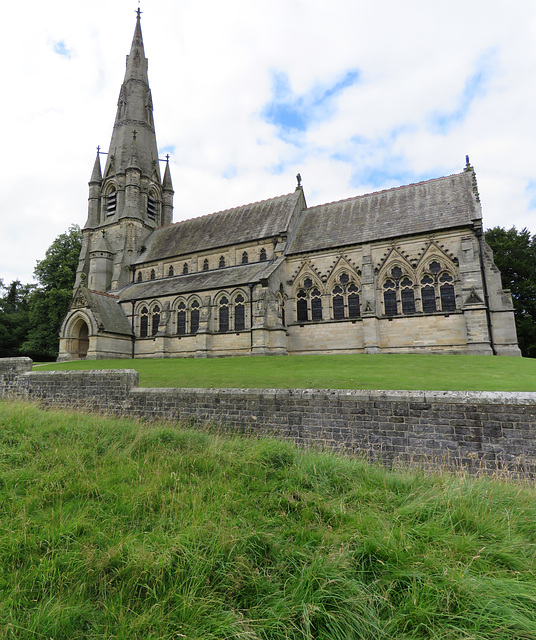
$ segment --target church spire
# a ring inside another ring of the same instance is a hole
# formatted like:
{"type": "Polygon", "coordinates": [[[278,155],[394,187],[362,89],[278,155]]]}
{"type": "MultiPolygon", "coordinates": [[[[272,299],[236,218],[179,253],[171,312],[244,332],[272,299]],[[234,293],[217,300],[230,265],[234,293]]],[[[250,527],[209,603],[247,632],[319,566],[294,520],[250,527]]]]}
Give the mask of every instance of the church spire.
{"type": "Polygon", "coordinates": [[[133,128],[137,130],[137,144],[139,152],[139,161],[142,174],[148,177],[152,176],[155,166],[159,180],[158,156],[153,117],[153,107],[147,72],[148,62],[145,56],[141,25],[141,13],[138,9],[135,28],[129,56],[127,56],[125,77],[121,87],[117,107],[117,111],[105,173],[107,177],[113,159],[115,173],[123,173],[127,167],[130,157],[133,128]]]}

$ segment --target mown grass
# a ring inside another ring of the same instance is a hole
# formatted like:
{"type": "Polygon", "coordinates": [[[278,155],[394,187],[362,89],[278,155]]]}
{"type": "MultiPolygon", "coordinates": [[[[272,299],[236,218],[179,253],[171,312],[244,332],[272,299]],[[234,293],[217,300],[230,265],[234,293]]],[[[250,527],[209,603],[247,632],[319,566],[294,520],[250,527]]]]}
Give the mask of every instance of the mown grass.
{"type": "Polygon", "coordinates": [[[427,390],[536,391],[536,359],[507,357],[449,355],[335,355],[270,357],[264,356],[216,359],[150,359],[82,361],[38,366],[36,370],[127,368],[136,369],[140,375],[140,385],[148,387],[269,388],[394,389],[427,390]]]}
{"type": "Polygon", "coordinates": [[[536,639],[536,489],[528,484],[444,474],[385,470],[358,460],[299,450],[287,443],[226,436],[168,425],[153,425],[57,411],[44,412],[32,405],[2,401],[0,405],[0,637],[24,640],[143,639],[345,640],[350,639],[536,639]]]}

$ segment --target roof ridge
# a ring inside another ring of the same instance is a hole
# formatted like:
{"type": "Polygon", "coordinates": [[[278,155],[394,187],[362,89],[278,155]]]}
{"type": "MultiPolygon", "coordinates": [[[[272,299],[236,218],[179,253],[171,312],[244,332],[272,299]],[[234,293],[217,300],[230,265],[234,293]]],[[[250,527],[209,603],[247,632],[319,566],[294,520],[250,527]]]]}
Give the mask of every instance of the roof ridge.
{"type": "Polygon", "coordinates": [[[119,299],[119,296],[103,292],[97,291],[98,290],[87,289],[88,292],[116,299],[119,299]]]}
{"type": "Polygon", "coordinates": [[[290,196],[296,193],[295,191],[286,194],[282,194],[274,197],[252,202],[222,210],[210,213],[192,217],[181,220],[165,225],[158,227],[160,229],[169,227],[184,223],[190,221],[217,215],[222,213],[229,212],[251,206],[276,200],[282,198],[290,196]]]}
{"type": "Polygon", "coordinates": [[[462,176],[466,172],[462,171],[462,172],[457,173],[430,179],[419,182],[389,188],[349,197],[341,200],[333,201],[312,206],[307,208],[307,211],[326,206],[355,200],[369,196],[395,191],[439,181],[458,176],[462,176]]]}

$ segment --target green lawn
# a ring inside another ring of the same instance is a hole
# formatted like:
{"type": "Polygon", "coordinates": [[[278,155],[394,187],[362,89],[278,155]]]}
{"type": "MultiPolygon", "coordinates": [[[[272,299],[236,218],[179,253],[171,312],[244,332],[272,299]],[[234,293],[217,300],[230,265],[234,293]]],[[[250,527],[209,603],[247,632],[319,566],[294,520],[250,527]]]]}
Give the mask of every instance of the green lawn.
{"type": "Polygon", "coordinates": [[[29,404],[0,401],[0,638],[22,640],[351,640],[511,640],[536,638],[536,489],[528,484],[447,474],[385,470],[356,459],[298,449],[288,443],[233,437],[161,425],[40,409],[29,404]]]}
{"type": "Polygon", "coordinates": [[[37,371],[52,370],[122,368],[136,369],[140,375],[140,386],[152,387],[315,388],[441,390],[528,391],[536,391],[536,359],[508,357],[445,355],[339,355],[224,358],[220,359],[102,360],[54,364],[36,367],[37,371]]]}

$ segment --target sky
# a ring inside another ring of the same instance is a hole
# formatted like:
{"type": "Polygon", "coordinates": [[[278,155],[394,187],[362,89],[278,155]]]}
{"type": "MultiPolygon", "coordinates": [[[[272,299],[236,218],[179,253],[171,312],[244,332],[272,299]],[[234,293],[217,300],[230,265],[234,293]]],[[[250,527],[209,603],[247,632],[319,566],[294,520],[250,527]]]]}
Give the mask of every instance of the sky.
{"type": "Polygon", "coordinates": [[[515,226],[536,233],[536,2],[532,0],[435,0],[180,0],[29,0],[3,7],[3,98],[0,102],[3,148],[0,158],[0,277],[6,284],[16,279],[33,282],[33,270],[55,238],[74,224],[86,224],[88,184],[98,144],[106,152],[110,141],[117,101],[135,26],[136,10],[140,7],[160,158],[169,153],[174,190],[174,221],[181,220],[293,192],[299,171],[309,206],[460,172],[468,155],[476,171],[486,228],[515,226]]]}

